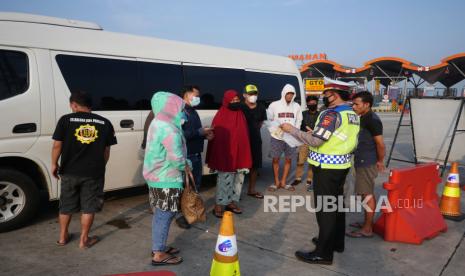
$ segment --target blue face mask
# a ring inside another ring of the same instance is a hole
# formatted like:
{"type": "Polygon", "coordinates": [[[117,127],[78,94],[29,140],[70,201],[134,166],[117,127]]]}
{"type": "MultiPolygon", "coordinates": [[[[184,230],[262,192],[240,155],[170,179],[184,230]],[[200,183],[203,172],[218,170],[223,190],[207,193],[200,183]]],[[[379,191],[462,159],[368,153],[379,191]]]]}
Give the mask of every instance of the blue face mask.
{"type": "Polygon", "coordinates": [[[193,98],[192,96],[191,102],[191,106],[194,107],[200,104],[200,97],[198,97],[194,96],[193,98]]]}

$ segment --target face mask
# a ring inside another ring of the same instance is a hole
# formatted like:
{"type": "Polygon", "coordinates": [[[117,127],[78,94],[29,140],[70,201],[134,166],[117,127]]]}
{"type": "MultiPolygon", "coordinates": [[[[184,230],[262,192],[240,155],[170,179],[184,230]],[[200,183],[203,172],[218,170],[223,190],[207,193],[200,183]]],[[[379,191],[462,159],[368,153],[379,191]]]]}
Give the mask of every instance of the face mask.
{"type": "Polygon", "coordinates": [[[256,103],[258,96],[256,95],[252,95],[254,96],[248,96],[248,101],[251,103],[256,103]]]}
{"type": "Polygon", "coordinates": [[[308,109],[311,111],[316,111],[317,109],[317,104],[309,104],[311,105],[307,105],[308,109]]]}
{"type": "Polygon", "coordinates": [[[235,111],[240,109],[240,103],[238,102],[234,102],[236,103],[229,103],[228,108],[235,111]]]}
{"type": "Polygon", "coordinates": [[[329,106],[331,102],[329,101],[329,97],[323,97],[323,102],[325,106],[325,107],[329,107],[329,106]]]}
{"type": "Polygon", "coordinates": [[[192,96],[191,102],[191,106],[194,107],[200,104],[200,97],[198,97],[194,96],[193,98],[192,96]]]}

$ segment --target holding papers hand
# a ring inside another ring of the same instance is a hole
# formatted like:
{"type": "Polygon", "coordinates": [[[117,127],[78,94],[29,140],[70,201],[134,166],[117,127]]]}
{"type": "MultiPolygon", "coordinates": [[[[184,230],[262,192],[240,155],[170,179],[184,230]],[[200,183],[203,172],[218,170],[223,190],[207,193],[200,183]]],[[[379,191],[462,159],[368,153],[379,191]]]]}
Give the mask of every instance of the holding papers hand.
{"type": "Polygon", "coordinates": [[[280,127],[284,125],[288,125],[289,124],[284,124],[280,126],[280,125],[279,122],[275,121],[265,121],[264,123],[267,128],[269,131],[271,136],[276,139],[281,140],[285,142],[291,147],[296,147],[302,145],[302,143],[295,138],[289,134],[285,132],[285,130],[280,127]]]}

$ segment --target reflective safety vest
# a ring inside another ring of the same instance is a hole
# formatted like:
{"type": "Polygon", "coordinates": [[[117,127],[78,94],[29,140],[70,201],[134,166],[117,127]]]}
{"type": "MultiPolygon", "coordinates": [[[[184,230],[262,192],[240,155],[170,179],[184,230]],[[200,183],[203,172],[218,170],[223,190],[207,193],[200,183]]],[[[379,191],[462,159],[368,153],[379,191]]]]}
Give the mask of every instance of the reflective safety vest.
{"type": "MultiPolygon", "coordinates": [[[[360,128],[360,119],[350,106],[344,105],[340,105],[331,110],[338,113],[341,124],[332,134],[328,140],[318,147],[309,147],[309,155],[307,161],[314,166],[320,166],[325,169],[346,169],[351,167],[351,162],[352,154],[357,145],[358,135],[360,128]]],[[[318,118],[315,126],[319,125],[319,121],[325,116],[326,112],[322,112],[318,118]]]]}

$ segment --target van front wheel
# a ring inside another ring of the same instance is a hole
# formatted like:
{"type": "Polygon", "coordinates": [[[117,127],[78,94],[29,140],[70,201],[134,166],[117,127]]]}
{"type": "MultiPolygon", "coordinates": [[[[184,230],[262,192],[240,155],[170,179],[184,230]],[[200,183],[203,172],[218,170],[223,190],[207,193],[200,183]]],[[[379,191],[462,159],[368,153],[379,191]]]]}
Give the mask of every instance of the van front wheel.
{"type": "Polygon", "coordinates": [[[0,232],[8,231],[20,227],[31,220],[36,213],[40,200],[39,191],[37,187],[29,176],[17,170],[8,168],[0,168],[0,232]]]}

